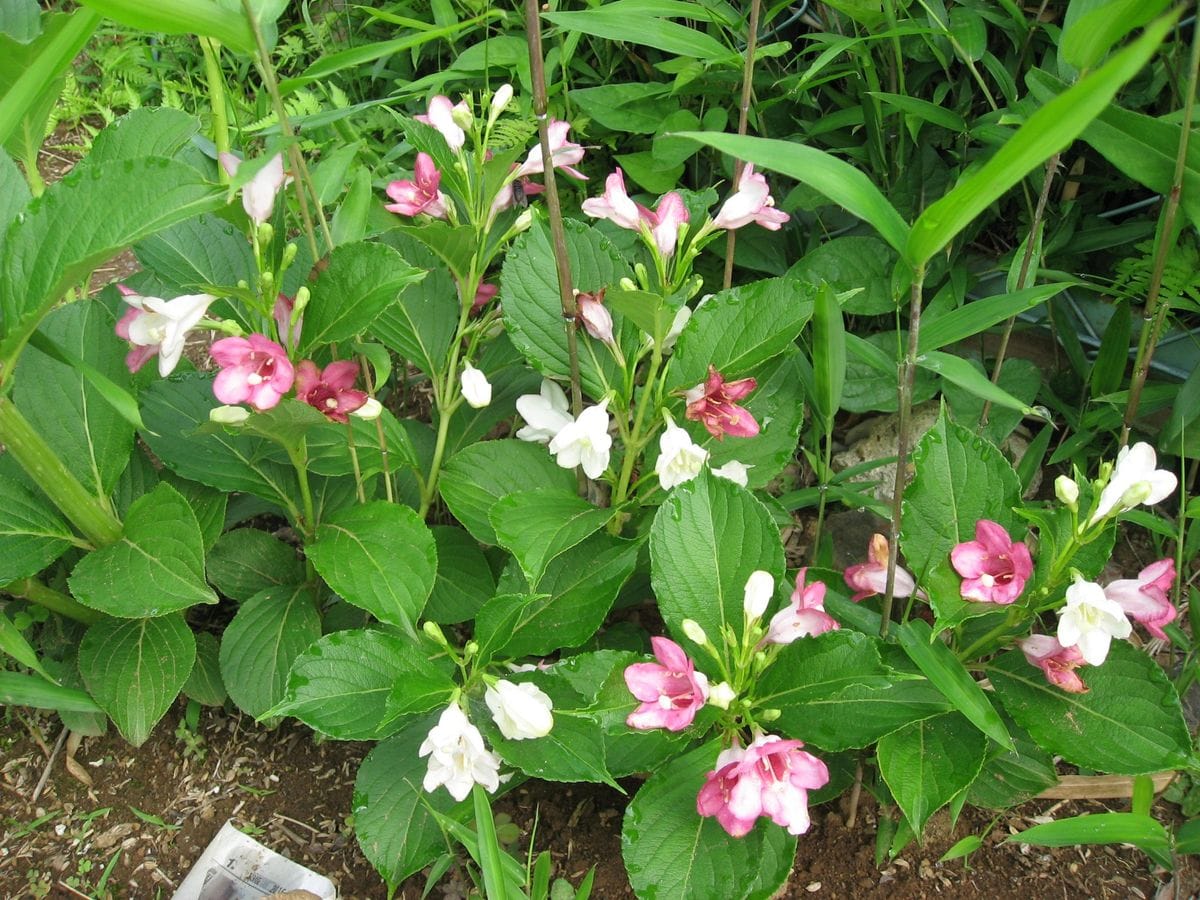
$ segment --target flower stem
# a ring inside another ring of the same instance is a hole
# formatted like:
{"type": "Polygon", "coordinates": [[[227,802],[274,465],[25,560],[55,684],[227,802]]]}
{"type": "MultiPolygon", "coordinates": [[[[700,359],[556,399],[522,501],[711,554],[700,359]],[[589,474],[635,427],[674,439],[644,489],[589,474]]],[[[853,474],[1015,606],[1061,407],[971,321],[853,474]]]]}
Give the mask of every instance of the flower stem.
{"type": "Polygon", "coordinates": [[[104,614],[96,610],[84,606],[71,597],[53,589],[33,578],[25,578],[0,587],[0,591],[35,603],[53,612],[88,625],[94,624],[105,618],[104,614]]]}
{"type": "Polygon", "coordinates": [[[306,539],[312,539],[316,525],[315,509],[308,477],[306,449],[302,443],[299,447],[285,446],[286,451],[296,473],[303,506],[303,517],[304,521],[296,523],[306,539]]]}
{"type": "Polygon", "coordinates": [[[106,499],[91,494],[67,468],[53,449],[35,430],[9,397],[0,395],[0,442],[51,501],[94,546],[99,547],[114,543],[121,537],[122,526],[106,499]]]}
{"type": "MultiPolygon", "coordinates": [[[[752,0],[751,4],[747,29],[747,43],[743,70],[737,134],[743,136],[747,134],[748,126],[748,116],[753,94],[753,76],[761,7],[761,0],[752,0]]],[[[730,229],[727,233],[726,254],[723,278],[723,289],[731,288],[736,241],[736,229],[730,229]]],[[[744,161],[735,160],[734,185],[739,181],[744,165],[744,161]]]]}
{"type": "MultiPolygon", "coordinates": [[[[206,78],[212,114],[212,131],[213,141],[218,154],[230,152],[230,145],[226,104],[225,86],[219,61],[220,45],[216,40],[201,36],[199,40],[204,58],[206,78]]],[[[223,184],[228,184],[230,178],[223,165],[217,165],[218,176],[223,184]]]]}

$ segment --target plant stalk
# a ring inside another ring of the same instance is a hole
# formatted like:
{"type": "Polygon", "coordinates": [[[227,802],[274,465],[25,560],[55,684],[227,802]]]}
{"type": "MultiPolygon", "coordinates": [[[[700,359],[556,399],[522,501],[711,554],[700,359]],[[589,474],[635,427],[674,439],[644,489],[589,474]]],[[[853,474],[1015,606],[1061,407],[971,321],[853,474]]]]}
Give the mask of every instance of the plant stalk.
{"type": "MultiPolygon", "coordinates": [[[[739,105],[738,135],[743,136],[747,134],[749,110],[753,93],[753,75],[761,8],[761,0],[752,0],[750,9],[741,94],[739,105]]],[[[736,230],[731,229],[727,232],[725,264],[723,278],[723,289],[731,288],[736,241],[736,230]]],[[[743,160],[736,160],[734,170],[734,185],[740,178],[744,165],[743,160]]]]}
{"type": "Polygon", "coordinates": [[[0,591],[35,603],[53,612],[88,625],[94,624],[105,618],[104,614],[97,610],[84,606],[73,598],[51,588],[34,578],[25,578],[0,587],[0,591]]]}
{"type": "Polygon", "coordinates": [[[1155,348],[1171,304],[1159,304],[1166,262],[1178,236],[1175,225],[1186,167],[1190,132],[1192,124],[1200,60],[1200,30],[1194,27],[1187,87],[1185,92],[1180,136],[1171,186],[1159,224],[1153,269],[1144,311],[1133,376],[1119,446],[1126,447],[1137,411],[1155,348]]]}
{"type": "MultiPolygon", "coordinates": [[[[218,154],[230,152],[230,145],[224,81],[219,61],[220,44],[213,39],[201,36],[199,40],[204,58],[206,78],[212,114],[212,126],[213,140],[218,154]]],[[[218,176],[223,184],[228,184],[230,177],[223,166],[217,165],[218,176]]]]}
{"type": "Polygon", "coordinates": [[[0,396],[0,440],[34,482],[92,545],[98,547],[109,545],[121,538],[122,526],[107,501],[90,493],[67,468],[53,449],[35,430],[8,396],[0,396]]]}

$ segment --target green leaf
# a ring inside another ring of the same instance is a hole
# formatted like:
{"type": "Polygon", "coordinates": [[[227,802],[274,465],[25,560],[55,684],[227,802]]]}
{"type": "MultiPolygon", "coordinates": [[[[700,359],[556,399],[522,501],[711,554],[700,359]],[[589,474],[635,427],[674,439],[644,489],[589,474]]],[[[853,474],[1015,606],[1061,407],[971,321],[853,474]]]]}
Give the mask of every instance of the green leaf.
{"type": "Polygon", "coordinates": [[[253,54],[257,51],[251,26],[236,4],[229,5],[213,0],[177,0],[167,5],[149,4],[135,0],[85,0],[85,5],[125,25],[144,31],[171,34],[194,34],[211,38],[240,53],[253,54]]]}
{"type": "Polygon", "coordinates": [[[1080,70],[1093,68],[1123,36],[1147,24],[1170,5],[1170,0],[1100,0],[1089,4],[1091,8],[1078,17],[1068,16],[1064,26],[1059,47],[1061,58],[1075,68],[1080,70]]]}
{"type": "MultiPolygon", "coordinates": [[[[133,446],[133,427],[104,398],[103,393],[77,370],[38,351],[26,351],[16,371],[15,402],[35,430],[51,445],[68,468],[90,492],[106,497],[111,493],[127,463],[133,446]]],[[[42,335],[73,357],[83,361],[124,392],[130,388],[130,375],[124,364],[124,349],[113,333],[115,317],[100,301],[80,301],[57,309],[46,318],[41,328],[42,335]]]]}
{"type": "Polygon", "coordinates": [[[897,680],[888,687],[869,684],[854,684],[833,694],[814,695],[802,701],[795,702],[785,714],[790,715],[792,724],[787,726],[790,734],[803,735],[801,739],[827,750],[846,750],[867,747],[889,733],[917,721],[950,711],[950,704],[927,680],[897,680]]]}
{"type": "Polygon", "coordinates": [[[462,528],[436,525],[431,527],[437,550],[437,556],[440,562],[435,583],[422,616],[440,624],[453,624],[475,618],[479,610],[495,593],[496,579],[477,541],[462,528]]]}
{"type": "Polygon", "coordinates": [[[1058,778],[1053,757],[1036,744],[1023,728],[1006,717],[1005,725],[1014,741],[1014,750],[994,754],[986,761],[978,778],[971,784],[966,801],[974,806],[999,810],[1009,809],[1032,798],[1057,782],[1058,778]]]}
{"type": "Polygon", "coordinates": [[[254,717],[259,717],[282,700],[292,664],[300,654],[321,636],[321,622],[312,585],[293,585],[267,588],[244,601],[222,635],[219,660],[221,676],[230,697],[241,710],[254,717]]]}
{"type": "Polygon", "coordinates": [[[3,610],[0,610],[0,652],[9,655],[21,665],[32,670],[57,686],[57,681],[42,666],[34,650],[22,633],[8,617],[3,610]]]}
{"type": "Polygon", "coordinates": [[[75,542],[75,536],[67,525],[45,501],[13,478],[0,477],[0,585],[35,575],[62,555],[65,550],[75,542]]]}
{"type": "Polygon", "coordinates": [[[811,317],[817,292],[816,286],[787,277],[759,281],[716,293],[696,310],[680,333],[666,380],[668,389],[689,388],[705,379],[709,365],[715,366],[727,379],[739,377],[790,348],[811,317]]]}
{"type": "Polygon", "coordinates": [[[426,246],[395,229],[386,236],[403,257],[426,272],[423,279],[404,290],[399,299],[380,313],[370,329],[374,335],[388,347],[413,363],[429,376],[440,376],[447,363],[447,352],[457,330],[459,307],[457,287],[446,266],[426,246]]]}
{"type": "Polygon", "coordinates": [[[499,541],[488,517],[496,501],[510,494],[529,490],[531,486],[559,489],[568,493],[576,489],[574,473],[557,465],[544,446],[517,440],[497,440],[472,444],[455,454],[445,465],[439,483],[439,490],[454,517],[481,543],[495,545],[499,541]]]}
{"type": "Polygon", "coordinates": [[[198,523],[187,501],[170,485],[164,482],[133,503],[128,512],[120,540],[113,545],[91,552],[77,564],[68,580],[72,593],[83,604],[121,618],[159,617],[198,604],[216,604],[219,600],[205,582],[203,542],[198,523]]]}
{"type": "Polygon", "coordinates": [[[201,123],[196,117],[180,110],[163,107],[153,108],[148,107],[134,110],[114,120],[97,135],[90,151],[79,164],[90,168],[98,165],[145,157],[174,157],[200,132],[201,123]]]}
{"type": "Polygon", "coordinates": [[[1074,284],[1074,282],[1058,282],[976,300],[965,305],[934,316],[922,317],[919,338],[919,353],[927,353],[980,334],[1000,322],[1044,303],[1074,284]]]}
{"type": "Polygon", "coordinates": [[[489,518],[501,545],[514,554],[530,584],[537,585],[552,560],[603,527],[612,516],[611,510],[599,508],[574,494],[550,489],[544,489],[505,495],[491,507],[489,518]]]}
{"type": "Polygon", "coordinates": [[[217,636],[209,632],[198,632],[194,634],[196,642],[196,660],[192,671],[182,689],[184,695],[200,704],[207,706],[223,706],[228,695],[221,677],[219,662],[220,642],[217,636]]]}
{"type": "Polygon", "coordinates": [[[139,262],[164,282],[186,293],[200,291],[209,286],[233,286],[240,280],[251,280],[255,271],[253,251],[244,234],[231,223],[215,216],[204,214],[177,224],[139,241],[134,249],[139,262]]]}
{"type": "Polygon", "coordinates": [[[105,620],[89,628],[82,640],[79,651],[79,668],[88,690],[130,744],[140,746],[174,701],[188,678],[195,660],[195,641],[182,615],[166,615],[153,618],[105,620]]]}
{"type": "Polygon", "coordinates": [[[957,713],[949,713],[910,724],[881,738],[877,749],[880,772],[909,823],[918,835],[931,815],[969,785],[979,773],[985,758],[987,739],[957,713]]]}
{"type": "Polygon", "coordinates": [[[1093,364],[1089,380],[1092,396],[1096,397],[1117,391],[1121,388],[1129,362],[1130,343],[1132,320],[1129,301],[1123,300],[1115,303],[1103,333],[1099,350],[1093,364]]]}
{"type": "Polygon", "coordinates": [[[0,704],[8,706],[27,706],[42,709],[49,709],[91,714],[103,712],[94,700],[84,691],[58,686],[36,675],[27,675],[6,671],[0,671],[0,704]]]}
{"type": "MultiPolygon", "coordinates": [[[[137,402],[133,395],[79,356],[64,349],[52,341],[41,330],[30,335],[29,344],[34,348],[51,359],[74,370],[98,395],[109,407],[134,428],[143,427],[137,402]]],[[[120,372],[121,381],[128,381],[127,372],[120,372]]]]}
{"type": "Polygon", "coordinates": [[[418,749],[435,721],[430,717],[409,725],[402,731],[376,746],[367,756],[358,771],[352,805],[357,841],[364,854],[392,890],[403,880],[433,862],[445,848],[445,839],[432,811],[466,818],[467,803],[457,804],[446,790],[439,789],[427,794],[422,786],[428,761],[418,756],[418,749]]]}
{"type": "Polygon", "coordinates": [[[827,434],[832,431],[833,419],[840,407],[846,372],[846,357],[845,334],[842,312],[834,293],[827,284],[818,292],[813,323],[812,356],[814,389],[811,398],[811,403],[827,434]]]}
{"type": "Polygon", "coordinates": [[[298,584],[304,580],[304,570],[294,548],[266,532],[253,528],[237,528],[222,535],[207,557],[207,578],[223,595],[238,601],[246,601],[265,589],[298,584]]]}
{"type": "Polygon", "coordinates": [[[964,133],[970,130],[968,124],[958,113],[933,103],[915,97],[879,91],[866,91],[868,95],[887,104],[904,114],[928,122],[957,133],[964,133]]]}
{"type": "Polygon", "coordinates": [[[316,532],[316,539],[306,547],[309,560],[333,590],[346,601],[371,613],[380,621],[399,626],[415,634],[415,623],[433,587],[437,565],[436,545],[429,530],[412,509],[383,501],[377,501],[340,510],[320,524],[316,532]]]}
{"type": "Polygon", "coordinates": [[[387,704],[395,682],[405,671],[426,665],[425,656],[412,641],[382,631],[353,630],[335,632],[319,639],[297,657],[291,667],[283,700],[259,718],[292,715],[322,734],[341,740],[374,740],[395,732],[397,728],[384,729],[380,726],[387,721],[387,704]]]}
{"type": "Polygon", "coordinates": [[[785,277],[816,285],[824,281],[839,294],[854,290],[854,295],[846,298],[840,306],[846,314],[877,315],[892,312],[898,305],[891,288],[891,274],[897,259],[897,253],[880,239],[872,236],[841,236],[821,243],[792,265],[785,277]]]}
{"type": "Polygon", "coordinates": [[[975,526],[979,519],[988,519],[1011,531],[1016,522],[1012,509],[1020,500],[1020,485],[1016,473],[1000,452],[992,444],[950,421],[943,409],[937,421],[916,446],[912,458],[916,474],[904,493],[901,538],[901,546],[908,568],[927,592],[937,618],[938,631],[970,617],[996,612],[993,604],[969,603],[961,598],[961,580],[950,563],[950,552],[957,544],[975,539],[975,526]]]}
{"type": "Polygon", "coordinates": [[[10,156],[0,148],[0,258],[3,258],[3,250],[5,243],[5,235],[10,225],[30,200],[31,194],[22,174],[10,156]]]}
{"type": "Polygon", "coordinates": [[[704,783],[705,774],[714,767],[720,747],[714,740],[677,758],[660,769],[642,786],[626,810],[622,831],[622,854],[631,884],[639,897],[661,900],[688,900],[701,897],[720,897],[726,900],[767,900],[785,883],[792,868],[797,839],[773,823],[759,823],[746,837],[731,838],[713,817],[700,817],[696,809],[696,794],[704,783]]]}
{"type": "Polygon", "coordinates": [[[671,21],[643,14],[636,14],[624,4],[616,2],[592,10],[542,13],[542,18],[569,32],[580,32],[611,40],[651,47],[674,55],[700,59],[710,62],[723,60],[736,55],[732,50],[705,33],[671,21]]]}
{"type": "Polygon", "coordinates": [[[664,620],[677,639],[684,640],[681,622],[687,617],[699,623],[717,646],[721,646],[723,629],[728,626],[739,638],[744,628],[744,589],[748,576],[756,570],[764,570],[778,578],[784,572],[784,559],[778,531],[767,508],[751,494],[731,482],[704,474],[673,489],[654,517],[650,535],[652,585],[664,620]]]}
{"type": "Polygon", "coordinates": [[[20,43],[29,43],[41,33],[41,10],[36,0],[3,0],[0,4],[0,34],[10,37],[20,43]]]}
{"type": "Polygon", "coordinates": [[[1006,841],[1053,847],[1099,844],[1133,844],[1143,850],[1165,850],[1171,845],[1165,827],[1149,815],[1130,813],[1107,812],[1082,815],[1036,825],[1008,837],[1006,841]]]}
{"type": "MultiPolygon", "coordinates": [[[[518,238],[506,256],[502,271],[500,296],[507,332],[513,343],[538,371],[547,376],[569,380],[570,369],[567,341],[553,251],[547,226],[537,223],[518,238]]],[[[623,258],[602,233],[571,219],[564,222],[567,249],[575,289],[591,293],[610,286],[617,286],[622,278],[632,274],[623,258]]],[[[596,398],[603,396],[608,386],[621,383],[620,370],[610,352],[596,342],[594,355],[581,346],[579,353],[580,373],[585,393],[596,398]]],[[[631,358],[641,340],[640,331],[616,312],[614,318],[614,334],[626,358],[631,358]]],[[[581,331],[578,339],[581,343],[593,340],[581,331]]]]}
{"type": "Polygon", "coordinates": [[[314,349],[338,341],[342,341],[367,330],[380,312],[393,303],[404,288],[424,278],[424,272],[407,264],[397,251],[381,243],[362,242],[336,247],[329,259],[329,264],[312,287],[312,297],[304,312],[303,329],[297,353],[309,356],[314,349]]]}
{"type": "Polygon", "coordinates": [[[1148,62],[1178,18],[1178,14],[1162,18],[1148,26],[1140,37],[1104,65],[1037,110],[987,162],[963,178],[947,194],[924,210],[913,225],[906,246],[898,247],[912,267],[922,267],[973,220],[1028,173],[1055,153],[1064,150],[1110,103],[1118,90],[1148,62]]]}
{"type": "Polygon", "coordinates": [[[12,359],[42,318],[72,285],[84,279],[96,267],[132,243],[190,217],[223,206],[223,194],[190,165],[163,157],[119,161],[74,171],[31,204],[25,217],[9,229],[0,277],[0,310],[4,318],[5,338],[0,344],[0,357],[12,359]]]}
{"type": "Polygon", "coordinates": [[[888,244],[903,254],[909,241],[909,228],[900,215],[879,190],[862,171],[830,153],[801,144],[774,139],[707,132],[678,132],[674,137],[692,139],[757,166],[789,176],[821,193],[831,201],[871,225],[888,244]]]}
{"type": "MultiPolygon", "coordinates": [[[[907,655],[962,715],[983,733],[1008,750],[1014,750],[1012,739],[1000,717],[979,685],[949,648],[936,637],[927,623],[919,619],[913,619],[896,629],[897,639],[907,655]]],[[[920,828],[910,815],[909,822],[920,828]]]]}
{"type": "Polygon", "coordinates": [[[447,672],[440,670],[434,663],[419,652],[405,654],[403,672],[396,672],[396,679],[386,701],[384,718],[380,724],[381,729],[399,718],[447,706],[457,686],[447,672]]]}
{"type": "Polygon", "coordinates": [[[918,366],[928,371],[937,373],[943,378],[976,395],[995,404],[1020,411],[1023,416],[1036,416],[1047,419],[1048,414],[1031,407],[1002,388],[994,384],[968,361],[962,357],[939,351],[930,351],[919,355],[915,360],[918,366]]]}
{"type": "Polygon", "coordinates": [[[1175,690],[1160,667],[1144,653],[1119,640],[1114,642],[1103,665],[1085,668],[1080,672],[1089,690],[1083,694],[1069,694],[1048,683],[1040,670],[1030,665],[1018,649],[1002,654],[992,663],[988,673],[998,697],[1010,715],[1025,728],[1040,746],[1076,765],[1104,772],[1129,775],[1148,774],[1186,765],[1192,745],[1175,690]]]}

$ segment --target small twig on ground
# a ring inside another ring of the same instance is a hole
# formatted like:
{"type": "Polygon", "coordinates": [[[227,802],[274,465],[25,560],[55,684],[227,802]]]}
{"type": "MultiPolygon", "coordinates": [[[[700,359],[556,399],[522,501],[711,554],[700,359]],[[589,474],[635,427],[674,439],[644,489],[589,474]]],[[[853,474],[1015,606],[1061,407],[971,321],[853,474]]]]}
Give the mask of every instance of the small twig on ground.
{"type": "Polygon", "coordinates": [[[40,797],[47,783],[55,761],[66,740],[68,733],[68,729],[64,727],[60,733],[41,776],[30,799],[31,804],[36,803],[40,797]]]}

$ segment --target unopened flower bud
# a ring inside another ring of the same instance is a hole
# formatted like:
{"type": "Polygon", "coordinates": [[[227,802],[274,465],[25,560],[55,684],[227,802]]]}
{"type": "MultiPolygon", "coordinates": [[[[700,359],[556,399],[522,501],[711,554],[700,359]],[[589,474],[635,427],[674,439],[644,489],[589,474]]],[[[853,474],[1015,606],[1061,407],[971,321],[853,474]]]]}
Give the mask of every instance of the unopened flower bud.
{"type": "Polygon", "coordinates": [[[514,234],[519,234],[529,229],[533,220],[533,212],[532,208],[526,208],[517,218],[514,222],[510,230],[514,234]]]}
{"type": "Polygon", "coordinates": [[[250,412],[245,407],[232,405],[223,405],[210,410],[209,418],[212,422],[223,425],[236,426],[243,424],[249,418],[250,412]]]}
{"type": "Polygon", "coordinates": [[[270,271],[263,271],[260,276],[260,284],[262,285],[265,292],[269,292],[274,281],[274,274],[270,271]]]}
{"type": "Polygon", "coordinates": [[[622,290],[631,292],[638,290],[637,286],[632,279],[627,276],[625,276],[620,279],[619,284],[622,290]]]}
{"type": "Polygon", "coordinates": [[[731,685],[727,682],[721,682],[710,687],[707,702],[725,711],[736,698],[736,694],[731,685]]]}
{"type": "Polygon", "coordinates": [[[350,412],[350,414],[364,420],[370,421],[378,418],[382,412],[382,404],[376,399],[372,397],[368,397],[367,401],[359,408],[350,412]]]}
{"type": "Polygon", "coordinates": [[[765,612],[774,593],[774,579],[768,572],[761,570],[756,570],[749,576],[744,589],[744,610],[748,619],[753,620],[760,619],[765,612]]]}
{"type": "Polygon", "coordinates": [[[1055,479],[1054,486],[1056,496],[1058,500],[1070,508],[1074,509],[1077,504],[1079,496],[1079,488],[1077,483],[1072,479],[1065,475],[1060,475],[1055,479]]]}
{"type": "Polygon", "coordinates": [[[240,289],[245,290],[249,290],[249,282],[245,279],[239,279],[235,285],[240,289]]]}
{"type": "Polygon", "coordinates": [[[257,234],[260,245],[267,245],[273,240],[274,232],[273,226],[267,222],[262,222],[257,227],[257,234]]]}
{"type": "Polygon", "coordinates": [[[493,95],[490,103],[489,124],[493,123],[510,103],[513,96],[513,89],[511,85],[506,83],[500,86],[493,95]]]}
{"type": "Polygon", "coordinates": [[[490,404],[492,396],[492,387],[483,372],[467,362],[460,377],[462,395],[470,406],[477,409],[486,407],[490,404]]]}
{"type": "Polygon", "coordinates": [[[447,641],[439,625],[431,620],[426,620],[422,625],[422,631],[431,639],[440,645],[447,646],[447,641]]]}
{"type": "Polygon", "coordinates": [[[466,643],[464,647],[464,658],[470,658],[479,652],[479,645],[477,641],[471,640],[466,643]]]}
{"type": "Polygon", "coordinates": [[[303,312],[312,296],[307,286],[300,286],[297,290],[294,300],[292,315],[294,320],[303,312]]]}
{"type": "Polygon", "coordinates": [[[1122,496],[1120,502],[1121,509],[1131,509],[1147,501],[1152,493],[1152,485],[1147,481],[1141,481],[1131,486],[1122,496]]]}
{"type": "Polygon", "coordinates": [[[705,631],[699,623],[692,619],[684,619],[681,624],[682,630],[687,638],[697,644],[702,646],[708,643],[708,638],[705,631]]]}
{"type": "Polygon", "coordinates": [[[473,113],[470,106],[465,100],[451,107],[450,116],[451,120],[462,129],[467,130],[472,127],[474,120],[473,113]]]}
{"type": "Polygon", "coordinates": [[[285,246],[282,256],[281,266],[286,269],[295,259],[298,252],[298,245],[294,242],[288,242],[285,246]]]}
{"type": "Polygon", "coordinates": [[[766,723],[778,720],[781,715],[781,710],[774,708],[769,708],[761,711],[758,717],[759,721],[766,723]]]}

